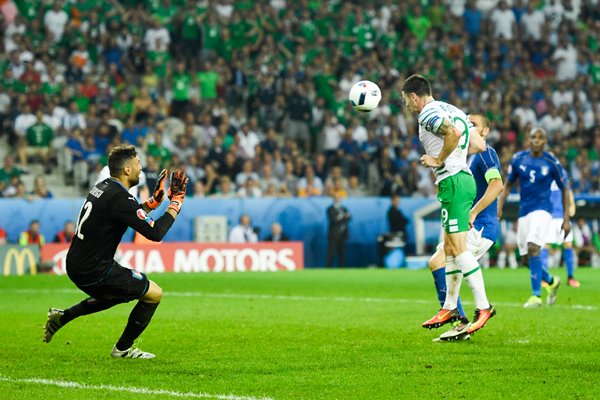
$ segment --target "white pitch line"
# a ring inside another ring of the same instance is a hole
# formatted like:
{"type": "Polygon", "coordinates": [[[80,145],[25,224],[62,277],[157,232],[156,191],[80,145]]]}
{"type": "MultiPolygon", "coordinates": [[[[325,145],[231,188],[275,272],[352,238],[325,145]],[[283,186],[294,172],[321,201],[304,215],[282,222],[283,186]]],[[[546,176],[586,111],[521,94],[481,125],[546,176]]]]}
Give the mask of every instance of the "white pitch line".
{"type": "Polygon", "coordinates": [[[260,397],[242,396],[218,394],[197,393],[191,392],[182,392],[160,389],[152,389],[140,387],[115,386],[111,385],[92,385],[69,381],[55,380],[40,378],[13,378],[0,375],[0,381],[11,383],[24,383],[45,385],[66,388],[94,390],[105,390],[117,392],[124,392],[136,394],[152,395],[156,395],[185,398],[202,398],[224,400],[273,400],[272,398],[266,397],[260,397]]]}
{"type": "MultiPolygon", "coordinates": [[[[186,297],[209,298],[234,299],[271,300],[302,301],[353,302],[379,303],[426,304],[432,304],[434,300],[409,299],[399,298],[359,297],[341,297],[285,295],[230,293],[188,292],[177,292],[165,291],[163,296],[172,297],[186,297]]],[[[19,294],[43,294],[64,293],[72,294],[83,293],[75,289],[2,289],[6,292],[11,292],[19,294]]],[[[552,308],[566,308],[578,310],[593,311],[598,311],[598,306],[574,304],[554,304],[552,308]]],[[[495,306],[522,308],[522,303],[498,302],[494,302],[495,306]]],[[[472,305],[473,302],[463,300],[463,304],[472,305]]]]}

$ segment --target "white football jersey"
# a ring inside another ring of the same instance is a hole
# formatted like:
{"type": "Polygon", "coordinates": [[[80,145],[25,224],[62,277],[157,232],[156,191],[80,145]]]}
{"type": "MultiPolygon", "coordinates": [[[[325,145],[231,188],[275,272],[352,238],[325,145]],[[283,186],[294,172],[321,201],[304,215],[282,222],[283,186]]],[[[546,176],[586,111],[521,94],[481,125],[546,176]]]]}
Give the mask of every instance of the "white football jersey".
{"type": "Polygon", "coordinates": [[[436,178],[436,184],[442,180],[459,172],[462,171],[472,174],[467,165],[467,161],[470,133],[474,128],[473,124],[468,120],[467,116],[463,111],[452,105],[441,101],[433,101],[426,104],[418,116],[419,130],[419,138],[424,147],[427,154],[437,158],[443,148],[444,140],[444,136],[437,133],[446,118],[460,131],[463,133],[455,150],[446,158],[444,166],[439,168],[433,168],[436,178]]]}
{"type": "MultiPolygon", "coordinates": [[[[139,181],[138,185],[134,186],[129,189],[129,193],[139,200],[139,188],[146,185],[146,176],[144,171],[140,171],[139,181]]],[[[108,166],[104,166],[100,172],[96,181],[94,185],[110,177],[110,171],[108,166]]]]}

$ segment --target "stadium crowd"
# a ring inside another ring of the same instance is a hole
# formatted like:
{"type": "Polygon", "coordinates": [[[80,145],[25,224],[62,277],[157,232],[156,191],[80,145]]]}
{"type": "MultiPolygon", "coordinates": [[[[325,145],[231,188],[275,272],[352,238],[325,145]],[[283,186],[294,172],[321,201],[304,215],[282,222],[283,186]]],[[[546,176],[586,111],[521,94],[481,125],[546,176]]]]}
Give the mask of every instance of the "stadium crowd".
{"type": "MultiPolygon", "coordinates": [[[[506,167],[513,153],[527,146],[528,131],[535,125],[547,130],[552,150],[568,168],[575,193],[600,193],[600,6],[597,0],[495,0],[319,1],[145,0],[74,0],[68,1],[14,0],[14,16],[7,1],[2,2],[0,81],[0,134],[11,147],[0,171],[0,193],[7,197],[28,195],[19,177],[33,161],[42,165],[46,173],[58,170],[67,182],[86,189],[106,162],[108,151],[117,144],[130,143],[139,148],[150,188],[161,168],[185,168],[192,181],[188,195],[198,197],[314,196],[337,193],[341,196],[386,195],[430,196],[434,191],[432,174],[418,163],[420,154],[416,120],[402,108],[399,86],[410,73],[422,73],[434,82],[434,95],[467,111],[484,113],[493,124],[490,139],[506,167]],[[347,94],[352,84],[362,78],[376,81],[384,91],[381,106],[370,114],[359,114],[348,105],[347,94]]],[[[49,193],[40,177],[36,197],[49,193]]]]}

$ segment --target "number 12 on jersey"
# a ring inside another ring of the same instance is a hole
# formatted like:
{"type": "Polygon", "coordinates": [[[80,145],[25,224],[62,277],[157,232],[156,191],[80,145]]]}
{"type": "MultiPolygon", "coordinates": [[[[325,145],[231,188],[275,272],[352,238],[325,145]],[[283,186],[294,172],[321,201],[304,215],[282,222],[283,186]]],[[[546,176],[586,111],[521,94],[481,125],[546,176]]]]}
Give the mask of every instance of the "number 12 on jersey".
{"type": "Polygon", "coordinates": [[[81,232],[82,227],[84,223],[89,217],[91,213],[93,204],[91,202],[87,201],[83,206],[81,211],[80,212],[80,218],[78,222],[76,231],[76,235],[80,240],[84,240],[84,236],[81,232]]]}

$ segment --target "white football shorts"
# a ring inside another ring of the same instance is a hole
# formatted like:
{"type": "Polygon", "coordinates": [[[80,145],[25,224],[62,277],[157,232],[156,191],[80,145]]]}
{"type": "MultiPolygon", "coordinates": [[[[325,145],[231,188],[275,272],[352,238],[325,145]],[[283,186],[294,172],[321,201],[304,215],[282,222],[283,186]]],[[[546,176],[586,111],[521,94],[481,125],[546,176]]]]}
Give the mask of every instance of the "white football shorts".
{"type": "Polygon", "coordinates": [[[519,253],[522,256],[526,255],[528,250],[528,243],[532,243],[544,248],[546,240],[551,224],[552,216],[549,212],[542,210],[536,210],[518,219],[518,230],[517,232],[519,253]]]}
{"type": "MultiPolygon", "coordinates": [[[[485,255],[492,246],[495,243],[489,239],[482,237],[483,229],[479,230],[475,228],[471,228],[467,233],[467,249],[472,252],[476,259],[478,260],[485,255]]],[[[436,249],[439,250],[443,250],[444,243],[443,241],[439,243],[436,249]]]]}
{"type": "Polygon", "coordinates": [[[546,244],[561,244],[565,242],[570,243],[568,242],[573,242],[573,231],[569,232],[569,233],[565,239],[564,235],[564,231],[562,229],[563,218],[553,218],[546,238],[546,244]]]}

